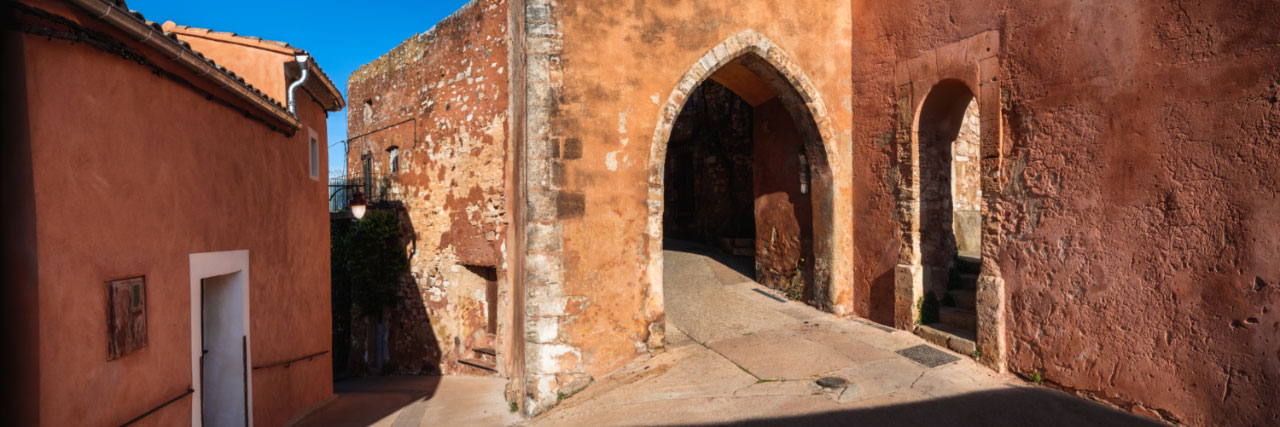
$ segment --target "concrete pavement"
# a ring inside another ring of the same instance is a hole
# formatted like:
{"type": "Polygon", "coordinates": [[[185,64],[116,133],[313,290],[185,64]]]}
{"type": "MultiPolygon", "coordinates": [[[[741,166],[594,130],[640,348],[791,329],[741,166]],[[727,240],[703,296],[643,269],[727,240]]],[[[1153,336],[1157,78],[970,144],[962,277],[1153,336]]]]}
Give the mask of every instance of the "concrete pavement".
{"type": "Polygon", "coordinates": [[[779,294],[750,281],[750,260],[732,258],[698,245],[674,242],[667,247],[664,275],[667,317],[668,351],[606,376],[545,414],[527,422],[528,426],[749,424],[754,425],[880,425],[929,426],[950,425],[997,426],[1157,425],[1149,421],[1105,406],[997,374],[958,354],[942,352],[914,335],[852,319],[839,319],[798,302],[785,301],[779,294]],[[848,385],[824,388],[814,382],[823,376],[845,379],[848,385]],[[924,365],[898,352],[924,355],[924,365]]]}
{"type": "Polygon", "coordinates": [[[335,383],[336,400],[302,419],[296,426],[303,427],[347,427],[366,426],[389,427],[445,426],[504,426],[516,424],[523,420],[518,414],[511,412],[503,394],[506,380],[502,378],[451,376],[392,376],[388,377],[372,377],[344,380],[335,383]]]}
{"type": "Polygon", "coordinates": [[[596,380],[590,387],[537,418],[526,420],[511,412],[503,397],[504,379],[468,377],[385,377],[341,381],[334,386],[340,398],[303,420],[301,426],[535,426],[714,425],[1020,426],[1122,426],[1159,424],[1118,410],[992,372],[964,356],[942,351],[912,334],[855,319],[840,319],[798,302],[792,302],[750,280],[752,261],[733,257],[699,245],[671,241],[666,251],[664,276],[667,320],[667,351],[596,380]],[[848,383],[827,387],[819,386],[814,380],[832,376],[848,383]]]}

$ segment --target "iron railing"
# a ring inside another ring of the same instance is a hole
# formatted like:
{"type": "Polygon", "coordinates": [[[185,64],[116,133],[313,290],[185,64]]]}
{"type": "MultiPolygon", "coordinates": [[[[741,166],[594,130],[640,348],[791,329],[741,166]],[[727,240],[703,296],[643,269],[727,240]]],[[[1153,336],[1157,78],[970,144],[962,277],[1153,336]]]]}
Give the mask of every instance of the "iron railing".
{"type": "Polygon", "coordinates": [[[351,199],[357,191],[362,193],[369,204],[376,204],[393,201],[394,199],[392,188],[394,180],[393,175],[354,175],[329,179],[329,203],[331,212],[339,212],[347,209],[351,199]]]}

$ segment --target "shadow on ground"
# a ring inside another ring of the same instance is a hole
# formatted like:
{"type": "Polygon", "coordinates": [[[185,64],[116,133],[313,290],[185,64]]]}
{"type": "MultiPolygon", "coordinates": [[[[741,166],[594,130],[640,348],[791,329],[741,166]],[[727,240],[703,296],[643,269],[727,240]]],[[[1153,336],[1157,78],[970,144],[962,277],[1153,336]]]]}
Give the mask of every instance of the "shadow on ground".
{"type": "Polygon", "coordinates": [[[672,238],[663,238],[663,251],[673,251],[704,256],[717,262],[748,278],[754,278],[754,271],[755,267],[753,258],[744,256],[734,256],[712,246],[700,243],[672,238]]]}
{"type": "Polygon", "coordinates": [[[335,382],[334,391],[339,398],[312,416],[304,418],[297,426],[369,426],[419,402],[429,401],[434,395],[443,377],[437,376],[393,376],[391,377],[353,378],[335,382]]]}
{"type": "Polygon", "coordinates": [[[986,391],[910,403],[772,418],[738,420],[721,423],[698,424],[708,426],[845,426],[856,425],[879,426],[1075,426],[1160,426],[1164,424],[1052,390],[1032,388],[1018,388],[1005,390],[986,391]]]}

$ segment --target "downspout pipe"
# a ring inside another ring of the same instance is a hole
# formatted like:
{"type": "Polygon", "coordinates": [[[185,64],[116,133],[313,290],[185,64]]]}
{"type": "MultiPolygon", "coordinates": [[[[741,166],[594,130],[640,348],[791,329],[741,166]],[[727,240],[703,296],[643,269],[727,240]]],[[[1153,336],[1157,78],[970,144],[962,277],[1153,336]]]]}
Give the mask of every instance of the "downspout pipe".
{"type": "Polygon", "coordinates": [[[309,55],[303,54],[298,54],[295,57],[301,71],[300,78],[288,86],[288,111],[297,119],[296,104],[296,90],[307,81],[309,74],[308,69],[309,55]]]}

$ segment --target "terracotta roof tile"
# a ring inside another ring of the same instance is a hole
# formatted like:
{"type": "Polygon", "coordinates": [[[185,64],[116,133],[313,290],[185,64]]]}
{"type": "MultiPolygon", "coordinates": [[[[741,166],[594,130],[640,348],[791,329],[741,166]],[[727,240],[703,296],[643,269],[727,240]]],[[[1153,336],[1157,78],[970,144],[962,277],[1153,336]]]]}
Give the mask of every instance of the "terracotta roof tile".
{"type": "MultiPolygon", "coordinates": [[[[182,46],[187,53],[204,61],[219,71],[232,78],[242,86],[248,89],[258,97],[263,100],[282,110],[288,109],[283,103],[264,93],[250,84],[230,70],[191,48],[190,44],[178,38],[178,34],[164,29],[164,25],[146,19],[142,13],[128,8],[125,0],[109,0],[108,2],[117,7],[124,9],[137,20],[154,29],[182,46]]],[[[306,52],[282,42],[266,41],[256,37],[239,36],[233,33],[221,33],[228,34],[232,37],[237,37],[269,44],[277,48],[291,49],[298,54],[306,52]]],[[[332,83],[313,59],[311,63],[311,69],[325,80],[328,86],[332,88],[332,83]]],[[[338,102],[344,105],[345,101],[335,87],[334,91],[338,102]]],[[[177,27],[212,32],[211,30],[175,25],[177,27]]]]}

